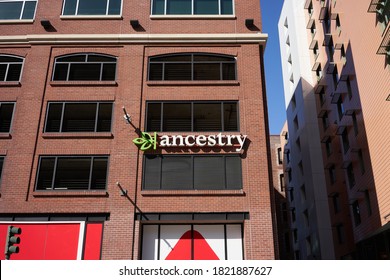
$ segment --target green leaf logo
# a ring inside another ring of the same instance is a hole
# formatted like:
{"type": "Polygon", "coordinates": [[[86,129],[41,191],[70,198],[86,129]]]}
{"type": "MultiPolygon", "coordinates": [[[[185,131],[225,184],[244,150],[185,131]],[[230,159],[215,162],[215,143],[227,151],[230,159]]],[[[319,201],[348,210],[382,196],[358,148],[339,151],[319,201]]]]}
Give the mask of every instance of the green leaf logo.
{"type": "Polygon", "coordinates": [[[157,134],[158,133],[154,132],[152,137],[149,133],[143,132],[141,132],[141,136],[142,137],[133,139],[133,143],[138,146],[141,151],[145,151],[153,147],[154,151],[156,149],[157,143],[157,134]]]}

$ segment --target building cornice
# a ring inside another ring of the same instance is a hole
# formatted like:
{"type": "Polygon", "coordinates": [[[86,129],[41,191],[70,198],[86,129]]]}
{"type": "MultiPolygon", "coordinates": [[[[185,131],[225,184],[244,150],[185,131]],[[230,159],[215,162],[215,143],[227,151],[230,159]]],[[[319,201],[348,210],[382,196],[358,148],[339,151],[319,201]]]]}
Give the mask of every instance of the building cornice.
{"type": "Polygon", "coordinates": [[[269,34],[261,33],[243,33],[237,34],[227,33],[225,34],[54,34],[56,35],[48,34],[20,35],[14,36],[0,36],[0,45],[45,45],[68,44],[189,44],[217,43],[232,44],[254,44],[265,45],[269,34]]]}

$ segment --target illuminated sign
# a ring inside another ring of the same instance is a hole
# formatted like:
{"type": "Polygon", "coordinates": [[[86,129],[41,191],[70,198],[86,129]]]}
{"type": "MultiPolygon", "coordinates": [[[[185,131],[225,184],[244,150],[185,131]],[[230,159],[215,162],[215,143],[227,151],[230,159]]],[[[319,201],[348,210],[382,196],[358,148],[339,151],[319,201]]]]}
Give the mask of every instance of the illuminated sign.
{"type": "Polygon", "coordinates": [[[156,132],[152,133],[141,132],[141,137],[133,140],[133,143],[138,145],[140,150],[145,151],[152,148],[155,150],[157,146],[162,148],[169,147],[175,148],[176,147],[212,147],[216,146],[221,147],[231,147],[238,143],[239,147],[235,149],[238,153],[242,150],[248,135],[225,135],[221,133],[213,135],[185,135],[187,136],[179,135],[166,135],[158,136],[156,132]]]}

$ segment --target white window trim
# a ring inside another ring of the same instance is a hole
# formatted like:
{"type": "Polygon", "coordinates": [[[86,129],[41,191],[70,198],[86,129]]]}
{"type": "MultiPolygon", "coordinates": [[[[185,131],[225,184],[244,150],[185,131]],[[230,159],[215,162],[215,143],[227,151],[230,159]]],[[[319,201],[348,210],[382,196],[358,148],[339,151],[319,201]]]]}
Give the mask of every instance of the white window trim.
{"type": "Polygon", "coordinates": [[[120,11],[119,15],[108,15],[109,1],[111,0],[105,0],[107,1],[106,8],[106,15],[77,15],[78,11],[79,1],[81,0],[77,0],[76,8],[75,13],[77,14],[71,15],[63,15],[65,4],[67,0],[63,0],[62,10],[61,13],[60,18],[63,19],[77,19],[84,18],[88,19],[93,18],[97,19],[108,18],[122,18],[123,2],[125,0],[121,0],[121,4],[120,11]]]}
{"type": "Polygon", "coordinates": [[[164,0],[164,15],[153,15],[153,10],[154,0],[151,0],[151,3],[150,18],[164,18],[168,19],[175,18],[235,18],[235,0],[232,0],[232,15],[221,15],[221,5],[220,0],[218,0],[218,6],[219,14],[211,15],[198,15],[194,14],[194,1],[196,0],[191,0],[191,15],[176,15],[166,14],[167,4],[167,0],[164,0]]]}
{"type": "Polygon", "coordinates": [[[31,23],[33,22],[35,18],[38,5],[38,0],[0,0],[0,3],[7,2],[23,2],[22,9],[21,8],[19,19],[9,19],[11,20],[2,19],[1,18],[0,23],[31,23]],[[35,10],[34,12],[33,19],[24,19],[20,18],[22,17],[25,5],[25,2],[36,2],[35,10]]]}
{"type": "MultiPolygon", "coordinates": [[[[19,82],[21,81],[24,67],[25,58],[23,57],[18,56],[14,55],[6,54],[0,54],[0,57],[3,56],[13,57],[18,58],[22,60],[22,65],[20,74],[19,79],[18,81],[1,81],[0,79],[0,82],[5,83],[19,82]]],[[[0,64],[17,64],[20,62],[8,62],[4,63],[0,62],[0,64]]],[[[5,78],[7,77],[8,69],[9,65],[5,74],[5,78]]]]}

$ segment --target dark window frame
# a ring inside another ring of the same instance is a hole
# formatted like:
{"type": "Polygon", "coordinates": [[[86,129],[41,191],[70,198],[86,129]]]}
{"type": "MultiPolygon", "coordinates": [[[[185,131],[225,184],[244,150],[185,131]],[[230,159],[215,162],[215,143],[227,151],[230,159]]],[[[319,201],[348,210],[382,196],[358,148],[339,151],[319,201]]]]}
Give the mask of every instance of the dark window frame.
{"type": "Polygon", "coordinates": [[[203,53],[195,52],[193,53],[174,53],[152,56],[148,58],[148,81],[204,81],[237,81],[237,57],[230,55],[211,53],[203,53]],[[210,79],[202,80],[194,78],[194,69],[195,65],[200,64],[216,64],[219,63],[219,79],[210,79]],[[191,71],[191,79],[166,79],[165,64],[177,64],[190,65],[191,71]],[[224,79],[223,74],[223,64],[234,64],[234,79],[224,79]],[[151,79],[151,65],[156,65],[158,64],[162,64],[162,68],[161,79],[151,79]],[[169,61],[152,61],[155,59],[161,59],[165,58],[170,59],[181,56],[183,57],[188,56],[192,57],[190,60],[186,60],[180,61],[181,60],[169,61]],[[200,61],[195,60],[194,56],[202,56],[207,57],[214,58],[217,60],[198,60],[200,61]],[[219,60],[217,59],[222,58],[232,59],[231,61],[219,60]]]}
{"type": "Polygon", "coordinates": [[[355,200],[352,204],[352,210],[354,219],[355,227],[359,226],[361,223],[361,217],[360,208],[358,200],[355,200]]]}
{"type": "MultiPolygon", "coordinates": [[[[182,132],[204,132],[200,130],[195,130],[195,119],[194,104],[216,104],[221,103],[221,126],[222,130],[208,131],[207,132],[240,132],[240,120],[239,115],[240,117],[239,106],[239,101],[213,101],[207,100],[209,101],[147,101],[146,103],[145,118],[145,122],[144,126],[146,131],[151,132],[148,124],[149,120],[148,121],[149,105],[152,104],[160,104],[161,106],[160,111],[161,115],[160,120],[160,128],[157,132],[168,132],[164,130],[164,104],[190,104],[191,108],[191,130],[187,131],[179,131],[182,132]],[[224,105],[231,103],[236,104],[236,112],[237,130],[225,130],[224,105]]],[[[175,131],[168,131],[173,132],[175,131]]]]}
{"type": "Polygon", "coordinates": [[[196,190],[200,191],[215,190],[219,191],[228,190],[243,190],[242,162],[240,154],[183,154],[179,155],[161,154],[144,154],[143,159],[142,168],[143,166],[142,179],[142,191],[163,191],[167,190],[170,191],[175,190],[192,191],[196,190]],[[224,164],[223,168],[224,176],[224,186],[221,186],[221,188],[199,189],[195,188],[195,169],[194,164],[195,158],[200,158],[202,157],[223,157],[224,164]],[[165,189],[162,184],[163,172],[163,162],[162,157],[168,158],[173,157],[179,158],[182,157],[191,158],[191,180],[192,188],[171,188],[165,189]],[[159,176],[159,186],[152,187],[150,186],[146,187],[145,185],[147,173],[146,175],[146,156],[155,156],[160,157],[159,176]],[[239,169],[238,173],[241,174],[240,185],[233,188],[228,188],[228,184],[226,163],[226,159],[228,157],[241,159],[239,161],[239,169]]]}
{"type": "Polygon", "coordinates": [[[73,53],[71,54],[62,55],[56,57],[54,61],[52,73],[52,77],[51,81],[56,82],[65,82],[84,81],[82,82],[88,81],[103,82],[112,81],[116,81],[117,75],[118,57],[112,55],[97,53],[73,53]],[[88,65],[96,64],[100,64],[100,70],[99,80],[95,80],[73,79],[69,79],[72,65],[76,64],[88,65]],[[113,79],[103,79],[104,65],[115,64],[115,71],[113,79]],[[67,65],[67,72],[66,79],[61,79],[55,78],[57,67],[59,65],[67,65]],[[78,61],[62,62],[57,60],[68,58],[80,56],[85,56],[84,61],[78,61]],[[89,56],[93,56],[97,57],[114,59],[116,61],[88,61],[89,56]]]}
{"type": "Polygon", "coordinates": [[[6,67],[3,80],[0,76],[0,82],[20,82],[21,80],[23,70],[24,62],[25,58],[20,56],[5,54],[0,54],[0,66],[2,65],[6,65],[6,67]],[[10,66],[11,65],[21,65],[20,69],[19,78],[18,80],[7,80],[9,72],[10,66]],[[21,60],[18,62],[1,62],[1,59],[7,57],[8,57],[21,60]]]}
{"type": "Polygon", "coordinates": [[[108,186],[109,169],[110,163],[110,155],[43,155],[39,157],[38,162],[38,166],[37,170],[34,190],[37,191],[103,191],[107,190],[108,186]],[[90,169],[89,176],[88,189],[82,188],[84,189],[60,188],[55,188],[55,184],[57,172],[58,159],[62,159],[90,159],[90,169]],[[91,185],[94,161],[95,158],[106,158],[106,180],[104,189],[91,189],[91,185]],[[38,189],[38,185],[40,176],[42,159],[53,159],[55,160],[53,168],[51,187],[50,189],[38,189]]]}
{"type": "Polygon", "coordinates": [[[0,19],[1,20],[34,20],[36,13],[38,2],[38,0],[4,0],[6,1],[1,1],[1,3],[11,2],[15,3],[16,2],[22,2],[22,4],[19,15],[19,18],[9,19],[0,19]],[[35,2],[35,7],[34,11],[33,16],[32,18],[23,18],[23,17],[25,10],[25,3],[27,2],[35,2]]]}
{"type": "Polygon", "coordinates": [[[0,157],[0,185],[1,187],[2,177],[3,169],[4,167],[5,157],[6,156],[2,155],[0,157]]]}
{"type": "Polygon", "coordinates": [[[75,13],[73,14],[64,14],[67,0],[63,0],[61,15],[62,16],[76,16],[80,17],[87,16],[119,16],[122,14],[123,2],[124,1],[120,0],[121,2],[121,6],[118,14],[109,14],[109,12],[110,0],[105,0],[106,2],[106,13],[104,14],[79,14],[79,2],[84,0],[75,0],[76,2],[75,13]]]}
{"type": "Polygon", "coordinates": [[[231,16],[235,15],[235,2],[234,0],[230,0],[231,2],[232,13],[226,14],[222,13],[222,1],[218,1],[218,13],[216,14],[203,14],[195,13],[195,2],[198,0],[190,0],[191,2],[191,13],[187,14],[183,14],[167,13],[167,1],[170,1],[168,0],[164,0],[164,12],[163,14],[159,13],[156,13],[154,9],[154,5],[155,0],[151,0],[151,5],[150,15],[155,16],[206,16],[231,16]]]}
{"type": "Polygon", "coordinates": [[[114,102],[110,101],[104,102],[106,101],[92,102],[88,101],[84,102],[80,101],[75,101],[77,102],[48,102],[46,109],[46,114],[44,128],[44,133],[101,133],[112,132],[113,122],[114,102]],[[78,132],[72,131],[63,131],[62,132],[63,128],[65,109],[67,104],[96,104],[95,122],[94,127],[94,131],[76,131],[78,132]],[[98,120],[99,114],[100,104],[110,104],[112,105],[110,130],[108,131],[99,131],[97,130],[98,126],[99,118],[98,120]],[[53,132],[55,131],[47,131],[48,120],[50,107],[53,104],[62,104],[62,109],[60,122],[59,131],[53,132]]]}
{"type": "MultiPolygon", "coordinates": [[[[8,131],[5,131],[1,132],[0,130],[0,133],[10,133],[12,129],[12,126],[15,113],[16,102],[0,102],[0,111],[1,113],[1,109],[2,105],[11,105],[11,104],[13,105],[11,117],[10,115],[10,122],[9,126],[8,131]]],[[[0,125],[1,131],[3,128],[1,127],[2,121],[2,120],[0,120],[0,125]]]]}

